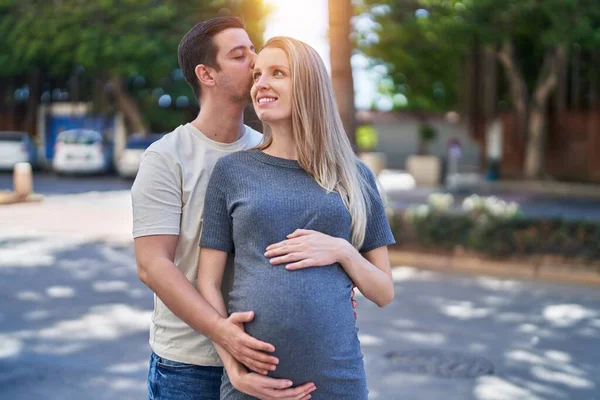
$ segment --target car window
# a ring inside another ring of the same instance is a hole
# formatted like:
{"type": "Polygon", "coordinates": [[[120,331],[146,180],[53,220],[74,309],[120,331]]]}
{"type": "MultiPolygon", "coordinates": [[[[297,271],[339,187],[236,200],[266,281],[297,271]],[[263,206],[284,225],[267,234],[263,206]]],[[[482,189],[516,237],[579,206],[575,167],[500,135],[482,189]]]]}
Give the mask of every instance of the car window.
{"type": "Polygon", "coordinates": [[[24,140],[24,135],[26,134],[19,132],[0,132],[0,141],[19,142],[25,141],[24,140]]]}
{"type": "Polygon", "coordinates": [[[65,131],[59,134],[57,140],[65,144],[76,144],[91,145],[97,143],[102,143],[103,141],[102,137],[100,133],[95,131],[79,130],[72,131],[65,131]]]}

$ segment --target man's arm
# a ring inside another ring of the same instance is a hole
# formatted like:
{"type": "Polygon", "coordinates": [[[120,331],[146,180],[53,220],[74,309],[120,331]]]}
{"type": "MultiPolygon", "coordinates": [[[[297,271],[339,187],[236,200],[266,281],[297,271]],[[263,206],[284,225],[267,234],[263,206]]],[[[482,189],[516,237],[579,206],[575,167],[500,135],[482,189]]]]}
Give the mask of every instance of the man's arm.
{"type": "MultiPolygon", "coordinates": [[[[249,395],[263,399],[304,399],[317,387],[311,383],[306,383],[296,388],[290,388],[293,384],[289,379],[275,379],[248,372],[242,364],[236,360],[247,360],[243,363],[251,362],[252,369],[264,375],[276,369],[275,365],[264,362],[260,363],[241,354],[234,357],[225,349],[216,342],[215,347],[221,358],[233,386],[238,390],[249,395]]],[[[227,252],[203,247],[200,251],[197,283],[198,291],[222,317],[227,318],[227,312],[221,290],[223,276],[227,260],[227,252]]],[[[239,325],[242,330],[244,325],[240,321],[239,325]]],[[[265,358],[269,357],[277,361],[274,357],[263,355],[265,358]]]]}
{"type": "Polygon", "coordinates": [[[202,333],[214,341],[220,341],[217,330],[222,318],[202,297],[185,276],[175,265],[173,261],[178,238],[178,235],[155,235],[135,238],[134,243],[139,279],[159,297],[172,312],[194,329],[202,333]]]}
{"type": "Polygon", "coordinates": [[[146,151],[132,189],[134,247],[140,279],[160,298],[171,311],[191,327],[215,342],[223,345],[234,354],[249,350],[256,351],[268,351],[272,346],[254,339],[245,333],[234,323],[221,317],[202,297],[181,271],[174,263],[176,246],[179,236],[182,200],[181,195],[181,174],[163,156],[152,151],[146,151]]]}
{"type": "MultiPolygon", "coordinates": [[[[201,296],[223,319],[227,317],[227,312],[221,291],[223,275],[225,270],[227,259],[227,253],[223,251],[212,249],[202,248],[200,252],[197,285],[198,290],[201,296]]],[[[225,365],[226,359],[232,359],[232,355],[238,360],[253,370],[265,375],[270,371],[275,371],[278,359],[270,355],[258,352],[255,355],[248,351],[244,353],[233,354],[224,349],[219,343],[214,344],[225,365]]],[[[249,321],[241,321],[236,325],[243,331],[243,322],[249,321]]],[[[270,344],[267,351],[272,352],[276,349],[270,344]]],[[[237,313],[240,314],[251,314],[253,317],[253,313],[237,313]]]]}
{"type": "Polygon", "coordinates": [[[223,318],[200,294],[173,262],[178,236],[174,235],[154,235],[136,238],[134,244],[139,278],[145,284],[160,298],[171,311],[195,330],[205,335],[212,341],[221,345],[233,354],[243,354],[250,359],[255,359],[268,363],[273,359],[261,352],[272,351],[272,345],[257,340],[246,334],[236,323],[236,319],[248,317],[241,315],[235,315],[228,319],[223,318]]]}

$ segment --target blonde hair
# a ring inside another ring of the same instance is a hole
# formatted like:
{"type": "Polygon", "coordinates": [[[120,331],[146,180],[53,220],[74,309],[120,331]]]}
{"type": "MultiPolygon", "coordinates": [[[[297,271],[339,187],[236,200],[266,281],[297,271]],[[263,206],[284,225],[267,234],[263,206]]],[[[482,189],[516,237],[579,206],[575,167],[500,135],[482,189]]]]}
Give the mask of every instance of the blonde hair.
{"type": "MultiPolygon", "coordinates": [[[[316,51],[306,43],[287,37],[273,37],[262,48],[277,48],[284,51],[290,64],[292,87],[292,127],[299,164],[308,173],[328,192],[338,192],[352,219],[352,228],[351,242],[354,247],[361,248],[365,238],[367,215],[369,204],[366,200],[369,188],[363,176],[358,170],[358,160],[352,149],[337,109],[329,76],[322,60],[316,51]]],[[[268,148],[272,141],[272,133],[268,124],[264,124],[264,140],[259,149],[268,148]]]]}

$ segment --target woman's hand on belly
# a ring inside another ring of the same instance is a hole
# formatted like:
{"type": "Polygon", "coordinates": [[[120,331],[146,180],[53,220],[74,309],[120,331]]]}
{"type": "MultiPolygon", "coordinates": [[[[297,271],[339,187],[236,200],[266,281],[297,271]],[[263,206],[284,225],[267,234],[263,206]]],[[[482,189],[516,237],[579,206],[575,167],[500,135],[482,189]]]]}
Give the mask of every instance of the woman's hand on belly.
{"type": "Polygon", "coordinates": [[[312,230],[298,229],[288,236],[286,240],[268,246],[266,250],[265,257],[269,258],[272,265],[276,265],[287,264],[286,269],[293,270],[311,267],[318,267],[330,265],[337,263],[342,255],[346,250],[347,246],[351,246],[350,243],[343,239],[331,236],[312,230]]]}
{"type": "Polygon", "coordinates": [[[287,379],[277,379],[260,375],[256,373],[241,370],[228,375],[233,387],[239,391],[248,395],[264,400],[306,400],[311,398],[310,393],[317,389],[313,382],[309,382],[292,389],[293,382],[287,379]]]}

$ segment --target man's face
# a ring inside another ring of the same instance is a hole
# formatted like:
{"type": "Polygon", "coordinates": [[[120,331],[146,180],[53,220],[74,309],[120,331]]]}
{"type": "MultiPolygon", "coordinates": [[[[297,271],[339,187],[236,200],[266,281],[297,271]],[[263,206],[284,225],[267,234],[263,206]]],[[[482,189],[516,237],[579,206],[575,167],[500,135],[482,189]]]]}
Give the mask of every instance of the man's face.
{"type": "Polygon", "coordinates": [[[237,103],[243,103],[249,101],[249,95],[252,84],[251,73],[253,68],[256,55],[254,47],[246,31],[240,28],[230,28],[219,33],[213,37],[213,42],[217,49],[217,55],[216,59],[220,70],[213,75],[218,89],[223,91],[223,93],[229,96],[231,100],[237,103]]]}

